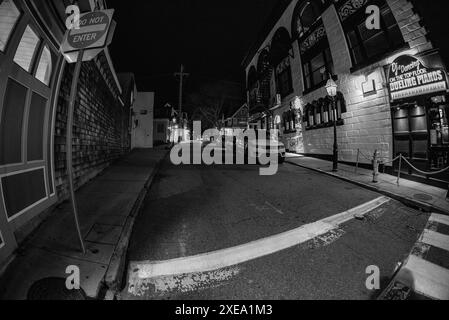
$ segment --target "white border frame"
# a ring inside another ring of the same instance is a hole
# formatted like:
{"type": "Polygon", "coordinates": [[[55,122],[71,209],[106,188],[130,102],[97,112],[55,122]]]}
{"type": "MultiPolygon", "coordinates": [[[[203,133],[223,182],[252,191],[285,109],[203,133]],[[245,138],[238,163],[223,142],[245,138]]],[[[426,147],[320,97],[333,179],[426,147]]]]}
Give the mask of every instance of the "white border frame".
{"type": "MultiPolygon", "coordinates": [[[[45,197],[25,208],[21,211],[17,213],[10,217],[8,217],[8,211],[7,211],[4,197],[2,197],[2,202],[7,221],[9,223],[16,219],[27,212],[28,211],[46,201],[50,198],[48,194],[48,185],[45,180],[44,182],[45,188],[45,193],[46,193],[45,197]]],[[[3,195],[3,189],[1,181],[4,177],[7,177],[25,173],[34,171],[43,170],[44,177],[45,179],[46,174],[46,170],[45,166],[41,166],[43,167],[40,167],[29,169],[18,171],[17,172],[0,175],[0,191],[3,195]]]]}

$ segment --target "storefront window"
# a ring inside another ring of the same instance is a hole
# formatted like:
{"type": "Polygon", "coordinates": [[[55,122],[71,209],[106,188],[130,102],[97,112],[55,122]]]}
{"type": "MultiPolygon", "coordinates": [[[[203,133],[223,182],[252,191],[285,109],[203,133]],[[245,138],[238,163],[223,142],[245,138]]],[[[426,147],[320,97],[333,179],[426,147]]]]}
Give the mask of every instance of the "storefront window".
{"type": "Polygon", "coordinates": [[[20,16],[20,12],[12,0],[5,0],[0,2],[0,51],[4,51],[6,47],[11,34],[20,16]]]}
{"type": "Polygon", "coordinates": [[[28,72],[30,72],[34,57],[38,47],[40,40],[39,38],[29,25],[27,26],[16,52],[14,59],[16,63],[28,72]]]}

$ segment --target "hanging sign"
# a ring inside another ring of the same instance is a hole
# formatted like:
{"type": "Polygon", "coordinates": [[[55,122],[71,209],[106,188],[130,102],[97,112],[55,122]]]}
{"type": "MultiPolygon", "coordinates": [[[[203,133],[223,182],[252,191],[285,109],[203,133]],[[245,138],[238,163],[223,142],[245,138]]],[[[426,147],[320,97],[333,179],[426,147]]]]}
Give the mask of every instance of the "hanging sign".
{"type": "Polygon", "coordinates": [[[403,55],[394,60],[394,62],[389,66],[388,79],[388,84],[391,100],[395,100],[434,93],[442,92],[446,92],[448,88],[446,72],[443,68],[427,68],[422,61],[412,56],[407,55],[403,55]]]}

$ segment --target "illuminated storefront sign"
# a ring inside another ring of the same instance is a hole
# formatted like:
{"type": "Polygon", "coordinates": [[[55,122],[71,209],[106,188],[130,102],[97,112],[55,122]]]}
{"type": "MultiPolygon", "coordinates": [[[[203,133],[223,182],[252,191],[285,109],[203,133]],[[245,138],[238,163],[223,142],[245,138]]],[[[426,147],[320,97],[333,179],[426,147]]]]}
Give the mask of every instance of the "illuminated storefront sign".
{"type": "Polygon", "coordinates": [[[389,67],[388,78],[388,86],[391,99],[395,100],[434,93],[444,92],[448,90],[447,77],[444,68],[427,68],[422,61],[414,57],[407,55],[399,56],[389,67]]]}

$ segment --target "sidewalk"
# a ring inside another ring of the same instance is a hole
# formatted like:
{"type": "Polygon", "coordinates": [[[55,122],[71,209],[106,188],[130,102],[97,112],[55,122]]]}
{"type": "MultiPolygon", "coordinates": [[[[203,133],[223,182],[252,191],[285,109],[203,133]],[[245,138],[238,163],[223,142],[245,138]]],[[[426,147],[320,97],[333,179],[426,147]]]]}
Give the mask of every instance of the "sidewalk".
{"type": "MultiPolygon", "coordinates": [[[[148,150],[135,150],[130,154],[107,168],[103,173],[76,192],[76,196],[79,209],[79,218],[87,252],[84,256],[81,251],[70,204],[66,202],[56,208],[52,215],[38,228],[22,247],[0,281],[0,299],[26,299],[31,285],[41,298],[64,299],[67,293],[61,288],[55,288],[55,277],[65,279],[70,275],[65,273],[68,266],[77,266],[80,270],[81,286],[88,298],[98,298],[102,289],[114,290],[120,285],[129,239],[136,215],[161,162],[168,152],[162,148],[148,150]],[[61,296],[55,297],[55,292],[60,292],[61,296]],[[36,286],[36,281],[47,279],[41,282],[36,286]]],[[[57,283],[61,286],[60,279],[57,283]]]]}
{"type": "Polygon", "coordinates": [[[339,164],[339,171],[336,173],[332,172],[332,162],[327,161],[314,158],[301,156],[296,154],[287,154],[286,162],[295,165],[328,175],[360,186],[382,194],[405,203],[409,205],[417,207],[426,211],[431,212],[449,215],[449,201],[446,200],[447,190],[404,179],[400,179],[400,186],[397,185],[397,178],[391,175],[379,173],[378,183],[373,183],[373,174],[372,170],[358,168],[356,174],[356,168],[348,165],[339,164]]]}

